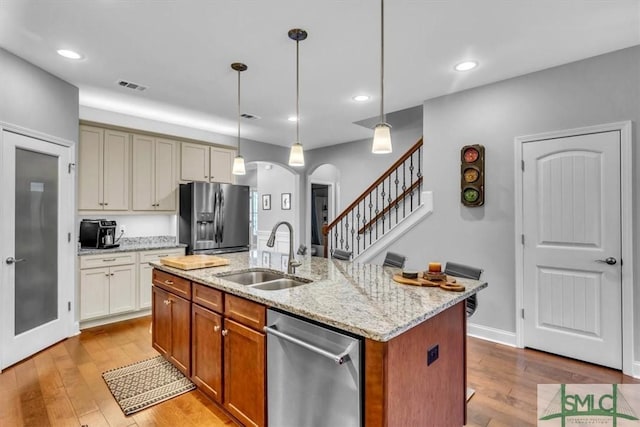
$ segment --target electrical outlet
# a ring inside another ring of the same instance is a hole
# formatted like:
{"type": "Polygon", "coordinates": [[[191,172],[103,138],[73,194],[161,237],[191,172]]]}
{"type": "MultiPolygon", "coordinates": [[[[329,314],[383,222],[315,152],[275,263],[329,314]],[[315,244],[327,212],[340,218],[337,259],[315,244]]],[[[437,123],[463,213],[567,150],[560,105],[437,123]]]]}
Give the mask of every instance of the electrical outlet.
{"type": "Polygon", "coordinates": [[[122,235],[126,233],[126,226],[123,224],[121,224],[118,226],[119,230],[119,234],[122,235]]]}
{"type": "Polygon", "coordinates": [[[435,344],[437,345],[435,345],[428,349],[427,358],[427,365],[430,365],[438,359],[439,355],[439,345],[435,344]]]}

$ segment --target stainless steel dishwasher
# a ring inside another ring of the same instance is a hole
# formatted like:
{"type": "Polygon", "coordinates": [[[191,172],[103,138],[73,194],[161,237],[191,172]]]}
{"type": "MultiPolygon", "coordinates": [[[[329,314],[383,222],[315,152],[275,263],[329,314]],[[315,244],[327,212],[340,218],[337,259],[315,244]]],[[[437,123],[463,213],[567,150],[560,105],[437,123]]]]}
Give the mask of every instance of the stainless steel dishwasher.
{"type": "Polygon", "coordinates": [[[273,427],[362,427],[362,375],[361,368],[362,340],[310,322],[270,309],[267,313],[267,352],[268,426],[273,427]]]}

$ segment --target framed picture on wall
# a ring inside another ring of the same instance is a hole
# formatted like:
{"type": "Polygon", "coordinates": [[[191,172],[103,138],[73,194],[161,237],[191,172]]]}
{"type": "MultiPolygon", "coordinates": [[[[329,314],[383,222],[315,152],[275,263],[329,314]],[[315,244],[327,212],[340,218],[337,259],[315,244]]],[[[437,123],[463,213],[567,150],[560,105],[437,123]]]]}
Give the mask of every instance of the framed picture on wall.
{"type": "Polygon", "coordinates": [[[265,210],[270,210],[271,208],[271,195],[269,194],[263,194],[262,197],[262,209],[265,210]]]}
{"type": "Polygon", "coordinates": [[[281,196],[281,209],[284,210],[290,210],[291,208],[291,193],[282,193],[281,196]]]}

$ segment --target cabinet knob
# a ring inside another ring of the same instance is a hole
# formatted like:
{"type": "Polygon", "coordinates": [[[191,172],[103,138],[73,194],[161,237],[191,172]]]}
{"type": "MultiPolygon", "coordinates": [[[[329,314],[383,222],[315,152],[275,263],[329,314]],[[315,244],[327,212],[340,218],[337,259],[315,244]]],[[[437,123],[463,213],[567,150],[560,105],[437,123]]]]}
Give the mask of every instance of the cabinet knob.
{"type": "Polygon", "coordinates": [[[104,202],[103,205],[106,205],[104,206],[108,205],[108,202],[104,202]]]}
{"type": "Polygon", "coordinates": [[[108,273],[106,273],[105,276],[109,277],[110,274],[108,273]]]}
{"type": "Polygon", "coordinates": [[[111,273],[110,276],[114,276],[114,273],[111,273]]]}
{"type": "Polygon", "coordinates": [[[223,329],[221,333],[222,333],[222,335],[226,337],[228,334],[228,330],[224,329],[223,329]]]}
{"type": "Polygon", "coordinates": [[[171,300],[168,299],[163,301],[165,305],[167,305],[171,304],[171,300]]]}
{"type": "Polygon", "coordinates": [[[213,329],[214,329],[214,332],[218,332],[220,330],[220,326],[219,325],[215,325],[213,329]]]}
{"type": "Polygon", "coordinates": [[[173,281],[169,280],[165,280],[165,282],[164,283],[168,285],[173,285],[174,283],[173,281]]]}

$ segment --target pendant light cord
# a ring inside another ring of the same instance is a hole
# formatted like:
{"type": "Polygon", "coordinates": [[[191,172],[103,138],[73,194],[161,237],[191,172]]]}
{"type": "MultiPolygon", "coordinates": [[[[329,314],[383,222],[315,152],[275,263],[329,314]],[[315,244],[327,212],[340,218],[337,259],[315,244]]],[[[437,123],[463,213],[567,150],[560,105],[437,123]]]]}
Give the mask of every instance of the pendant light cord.
{"type": "Polygon", "coordinates": [[[238,111],[238,120],[237,133],[237,137],[238,143],[237,141],[238,149],[238,156],[241,156],[240,143],[241,145],[240,136],[241,109],[240,104],[240,88],[241,80],[240,76],[241,72],[240,70],[237,71],[238,77],[238,89],[237,93],[238,97],[237,101],[238,111]]]}
{"type": "Polygon", "coordinates": [[[300,144],[299,131],[299,125],[300,121],[299,112],[299,40],[296,40],[296,143],[300,144]]]}
{"type": "Polygon", "coordinates": [[[381,52],[380,56],[381,60],[380,65],[380,89],[381,93],[380,104],[380,123],[385,123],[384,116],[384,0],[381,0],[381,52]]]}

